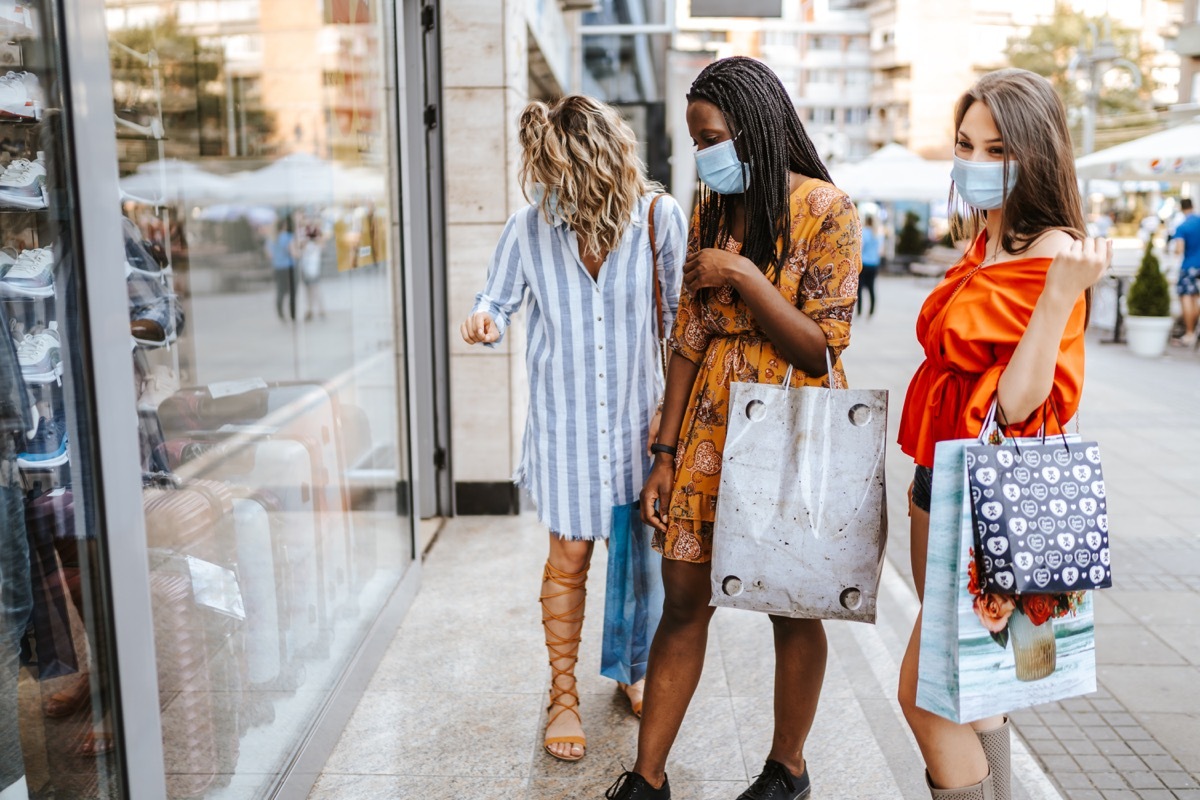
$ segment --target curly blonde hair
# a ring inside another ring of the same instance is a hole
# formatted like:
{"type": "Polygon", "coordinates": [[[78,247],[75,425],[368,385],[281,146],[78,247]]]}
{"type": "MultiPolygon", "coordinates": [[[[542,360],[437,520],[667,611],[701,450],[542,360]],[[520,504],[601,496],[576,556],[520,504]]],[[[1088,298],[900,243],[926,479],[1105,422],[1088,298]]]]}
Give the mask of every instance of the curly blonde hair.
{"type": "Polygon", "coordinates": [[[557,215],[579,236],[588,255],[596,256],[616,249],[629,225],[638,199],[651,190],[661,191],[661,187],[647,178],[639,155],[637,138],[629,126],[612,107],[584,95],[567,95],[550,104],[536,101],[526,106],[519,119],[519,141],[522,148],[520,179],[525,197],[533,203],[530,193],[532,185],[541,184],[546,190],[537,204],[549,222],[557,215]],[[551,192],[557,196],[557,205],[551,210],[551,192]]]}

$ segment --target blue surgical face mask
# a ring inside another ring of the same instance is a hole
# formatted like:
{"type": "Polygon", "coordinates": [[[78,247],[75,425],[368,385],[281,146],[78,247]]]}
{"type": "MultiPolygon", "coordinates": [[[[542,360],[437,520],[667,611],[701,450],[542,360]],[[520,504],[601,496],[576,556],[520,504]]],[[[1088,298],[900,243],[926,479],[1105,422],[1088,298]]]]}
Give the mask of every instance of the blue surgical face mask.
{"type": "Polygon", "coordinates": [[[1008,167],[1007,186],[1005,185],[1004,162],[1000,161],[977,162],[965,160],[955,155],[952,171],[952,176],[957,192],[967,204],[981,211],[995,210],[1002,206],[1005,195],[1012,192],[1016,184],[1018,175],[1018,165],[1010,160],[1008,167]]]}
{"type": "Polygon", "coordinates": [[[733,138],[696,152],[695,157],[698,176],[712,191],[724,195],[744,193],[748,187],[750,179],[748,165],[738,159],[733,138]]]}

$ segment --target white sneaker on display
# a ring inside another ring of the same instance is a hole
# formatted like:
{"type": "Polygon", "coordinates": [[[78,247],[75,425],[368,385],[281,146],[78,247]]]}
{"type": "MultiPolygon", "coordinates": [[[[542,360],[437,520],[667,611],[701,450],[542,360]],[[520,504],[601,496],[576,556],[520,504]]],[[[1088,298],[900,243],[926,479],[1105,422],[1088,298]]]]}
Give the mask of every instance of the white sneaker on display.
{"type": "Polygon", "coordinates": [[[17,355],[22,374],[28,383],[52,383],[61,376],[63,371],[60,353],[61,344],[57,331],[53,329],[47,329],[35,334],[26,334],[22,340],[17,343],[17,355]]]}
{"type": "MultiPolygon", "coordinates": [[[[10,72],[0,77],[0,115],[12,118],[37,120],[41,118],[44,102],[40,84],[36,75],[26,72],[10,72]]],[[[0,8],[7,4],[5,0],[0,0],[0,8]]]]}
{"type": "Polygon", "coordinates": [[[23,251],[17,259],[5,270],[0,278],[0,297],[9,296],[19,296],[43,298],[54,296],[53,254],[47,247],[32,250],[23,251]]]}
{"type": "Polygon", "coordinates": [[[15,207],[27,209],[40,209],[48,206],[44,190],[46,178],[46,167],[39,161],[31,161],[24,159],[16,159],[0,175],[0,206],[15,207]]]}
{"type": "Polygon", "coordinates": [[[142,411],[155,411],[164,400],[178,391],[180,387],[180,382],[174,370],[167,366],[158,365],[153,367],[143,380],[141,392],[137,404],[137,410],[142,411]]]}

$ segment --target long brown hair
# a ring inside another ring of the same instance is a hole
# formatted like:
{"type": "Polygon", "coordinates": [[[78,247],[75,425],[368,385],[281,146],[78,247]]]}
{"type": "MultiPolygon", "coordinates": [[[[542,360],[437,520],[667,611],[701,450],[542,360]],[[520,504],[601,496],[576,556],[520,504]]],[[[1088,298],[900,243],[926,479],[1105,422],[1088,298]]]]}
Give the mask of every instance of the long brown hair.
{"type": "MultiPolygon", "coordinates": [[[[1032,72],[1019,69],[1004,69],[985,74],[958,101],[955,113],[955,137],[968,109],[977,101],[986,105],[1004,142],[1004,178],[1006,187],[1012,162],[1020,165],[1017,181],[1011,192],[1005,191],[1001,212],[1000,244],[1008,253],[1021,254],[1029,249],[1040,235],[1051,229],[1062,230],[1080,241],[1087,236],[1082,201],[1078,187],[1073,150],[1064,106],[1049,80],[1032,72]]],[[[952,184],[950,199],[950,217],[961,225],[955,236],[976,237],[986,224],[986,215],[962,202],[952,184]]]]}
{"type": "Polygon", "coordinates": [[[579,237],[587,254],[595,256],[618,247],[638,201],[648,191],[661,191],[661,187],[646,178],[644,166],[639,156],[637,136],[614,108],[584,95],[567,95],[550,104],[536,101],[524,108],[519,120],[519,141],[522,148],[520,179],[527,200],[533,183],[546,188],[538,206],[549,222],[557,214],[579,237]],[[556,197],[555,207],[551,209],[551,191],[556,197]]]}

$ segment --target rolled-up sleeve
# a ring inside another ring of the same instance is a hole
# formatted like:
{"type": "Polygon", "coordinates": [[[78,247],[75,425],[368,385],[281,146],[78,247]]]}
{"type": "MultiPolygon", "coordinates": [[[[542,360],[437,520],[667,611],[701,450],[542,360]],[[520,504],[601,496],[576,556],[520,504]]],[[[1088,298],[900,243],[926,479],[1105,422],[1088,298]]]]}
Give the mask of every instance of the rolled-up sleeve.
{"type": "Polygon", "coordinates": [[[857,296],[859,274],[861,270],[861,233],[857,213],[852,202],[843,194],[823,216],[813,218],[802,227],[800,236],[794,237],[793,253],[800,257],[803,274],[801,279],[798,305],[803,312],[817,322],[824,332],[834,361],[849,344],[851,319],[857,296]]]}
{"type": "Polygon", "coordinates": [[[527,286],[522,267],[519,224],[520,212],[510,218],[504,229],[489,266],[487,280],[484,290],[476,295],[471,314],[486,312],[494,321],[500,336],[496,343],[501,342],[513,315],[518,311],[524,300],[527,286]]]}

